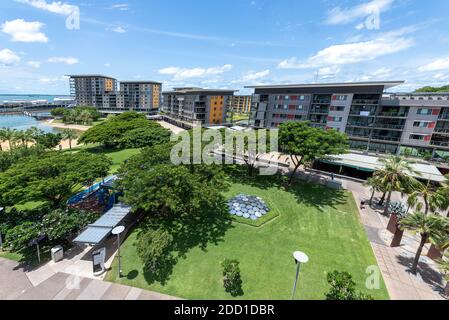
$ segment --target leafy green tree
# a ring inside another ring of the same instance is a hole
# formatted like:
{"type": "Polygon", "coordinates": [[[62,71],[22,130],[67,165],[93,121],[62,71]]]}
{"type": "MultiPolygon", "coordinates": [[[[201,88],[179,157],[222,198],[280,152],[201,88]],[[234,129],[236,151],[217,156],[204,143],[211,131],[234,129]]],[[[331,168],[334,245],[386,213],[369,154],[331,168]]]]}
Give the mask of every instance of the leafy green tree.
{"type": "Polygon", "coordinates": [[[148,122],[146,125],[129,131],[125,132],[119,142],[120,145],[125,148],[139,148],[150,147],[159,144],[164,144],[169,142],[171,134],[169,130],[164,128],[156,122],[148,122]]]}
{"type": "Polygon", "coordinates": [[[118,146],[127,132],[146,126],[148,122],[145,115],[134,112],[126,112],[111,118],[109,118],[105,121],[91,128],[82,134],[79,141],[86,144],[91,143],[98,143],[110,148],[118,146]]]}
{"type": "Polygon", "coordinates": [[[69,141],[69,148],[72,149],[72,141],[78,138],[79,135],[77,131],[76,130],[68,129],[64,129],[62,133],[62,138],[69,141]]]}
{"type": "Polygon", "coordinates": [[[427,86],[422,88],[417,89],[415,92],[420,93],[424,93],[428,92],[432,93],[437,92],[449,92],[449,85],[446,86],[438,87],[427,86]]]}
{"type": "Polygon", "coordinates": [[[327,274],[327,281],[331,287],[329,292],[326,295],[326,300],[373,300],[372,297],[356,291],[356,284],[353,280],[352,275],[346,272],[333,271],[327,274]]]}
{"type": "Polygon", "coordinates": [[[60,133],[54,134],[56,133],[46,133],[42,135],[40,135],[37,139],[37,144],[43,148],[49,150],[56,148],[61,142],[62,140],[62,136],[60,133]]]}
{"type": "Polygon", "coordinates": [[[11,248],[11,250],[16,252],[28,247],[29,242],[37,238],[42,235],[42,225],[38,222],[23,222],[23,223],[13,227],[7,231],[5,241],[7,246],[11,248]]]}
{"type": "Polygon", "coordinates": [[[446,297],[449,297],[449,251],[447,251],[442,259],[438,260],[437,262],[439,265],[440,269],[442,272],[446,281],[446,285],[443,292],[446,297]]]}
{"type": "Polygon", "coordinates": [[[69,209],[58,209],[52,211],[44,216],[42,222],[42,230],[47,236],[49,240],[68,240],[88,225],[94,222],[98,217],[96,214],[89,212],[85,211],[81,211],[69,209]]]}
{"type": "Polygon", "coordinates": [[[411,186],[416,185],[416,180],[410,174],[416,173],[411,165],[412,163],[403,157],[395,156],[391,156],[387,158],[383,158],[379,160],[384,166],[381,170],[375,172],[374,176],[379,182],[385,192],[387,197],[386,200],[384,214],[387,215],[391,201],[392,193],[395,191],[402,192],[405,190],[410,190],[411,186]]]}
{"type": "Polygon", "coordinates": [[[9,150],[12,150],[14,146],[14,141],[16,136],[16,132],[17,130],[9,128],[5,128],[3,129],[2,130],[2,139],[5,139],[2,141],[7,141],[9,145],[9,150]]]}
{"type": "Polygon", "coordinates": [[[226,291],[226,292],[230,293],[233,297],[235,297],[243,295],[242,282],[240,271],[239,262],[236,260],[225,259],[222,263],[223,273],[223,285],[226,291]]]}
{"type": "Polygon", "coordinates": [[[448,230],[447,225],[447,219],[436,215],[426,215],[425,213],[417,212],[418,213],[411,214],[404,218],[400,222],[400,228],[404,230],[408,230],[416,233],[421,236],[421,241],[414,260],[413,264],[411,268],[412,273],[416,274],[417,272],[420,257],[425,244],[435,236],[438,236],[440,233],[448,230]]]}
{"type": "Polygon", "coordinates": [[[67,108],[59,107],[60,108],[56,108],[51,111],[51,115],[55,117],[60,117],[64,116],[68,109],[67,108]]]}
{"type": "Polygon", "coordinates": [[[317,159],[325,158],[326,156],[345,153],[349,146],[347,135],[334,130],[323,130],[319,128],[311,127],[309,122],[287,122],[279,125],[279,143],[281,150],[289,155],[294,165],[294,169],[290,177],[289,184],[291,184],[296,173],[301,165],[311,163],[317,159]]]}
{"type": "Polygon", "coordinates": [[[11,205],[26,201],[47,201],[55,207],[59,205],[78,189],[89,182],[107,175],[112,161],[104,155],[97,155],[84,152],[72,153],[49,152],[40,156],[34,156],[23,159],[19,161],[3,173],[0,173],[0,193],[4,201],[11,205]]]}
{"type": "Polygon", "coordinates": [[[165,263],[170,255],[171,248],[173,244],[173,237],[167,230],[161,229],[153,229],[149,228],[139,233],[137,241],[137,252],[143,264],[143,269],[147,272],[156,273],[165,268],[165,263]]]}

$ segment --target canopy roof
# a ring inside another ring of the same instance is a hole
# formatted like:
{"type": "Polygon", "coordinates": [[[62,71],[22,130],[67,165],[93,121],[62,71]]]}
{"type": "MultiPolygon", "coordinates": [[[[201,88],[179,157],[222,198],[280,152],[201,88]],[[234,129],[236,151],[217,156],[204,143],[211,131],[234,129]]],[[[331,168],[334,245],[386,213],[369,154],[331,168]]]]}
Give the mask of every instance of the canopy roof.
{"type": "Polygon", "coordinates": [[[73,241],[74,243],[96,245],[102,242],[112,231],[112,229],[119,225],[126,217],[130,213],[131,209],[130,207],[123,205],[117,205],[107,212],[100,218],[94,223],[88,226],[86,230],[82,233],[73,241]]]}
{"type": "MultiPolygon", "coordinates": [[[[365,155],[359,154],[349,153],[333,156],[329,156],[324,162],[351,167],[364,171],[375,171],[379,170],[383,168],[383,164],[379,161],[379,157],[365,155]]],[[[419,179],[429,180],[435,182],[441,183],[445,181],[445,178],[438,168],[432,165],[428,164],[414,163],[410,166],[419,174],[409,174],[412,176],[419,179]]]]}

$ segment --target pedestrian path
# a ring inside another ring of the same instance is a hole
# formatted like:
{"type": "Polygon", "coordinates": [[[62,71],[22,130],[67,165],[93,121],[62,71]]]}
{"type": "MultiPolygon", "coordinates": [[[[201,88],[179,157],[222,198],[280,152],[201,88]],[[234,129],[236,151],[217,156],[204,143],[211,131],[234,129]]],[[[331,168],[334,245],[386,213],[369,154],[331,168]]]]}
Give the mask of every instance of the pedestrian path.
{"type": "Polygon", "coordinates": [[[78,276],[61,272],[54,273],[34,287],[17,262],[11,261],[6,259],[0,258],[0,296],[0,300],[178,300],[178,298],[158,293],[95,279],[78,276]]]}

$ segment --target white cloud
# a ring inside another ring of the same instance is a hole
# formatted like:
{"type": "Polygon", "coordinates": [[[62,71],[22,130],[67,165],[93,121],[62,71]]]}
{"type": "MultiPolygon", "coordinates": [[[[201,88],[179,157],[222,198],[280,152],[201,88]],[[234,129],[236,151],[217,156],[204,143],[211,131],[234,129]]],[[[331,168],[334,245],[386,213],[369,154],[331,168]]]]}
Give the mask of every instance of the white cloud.
{"type": "Polygon", "coordinates": [[[70,15],[77,10],[79,10],[78,6],[72,5],[67,3],[63,3],[60,1],[54,1],[50,3],[48,3],[44,0],[14,0],[17,2],[27,4],[38,9],[44,10],[53,13],[66,16],[70,15]]]}
{"type": "Polygon", "coordinates": [[[125,4],[116,4],[111,6],[111,9],[117,9],[122,11],[126,11],[129,10],[129,4],[123,3],[125,4]]]}
{"type": "Polygon", "coordinates": [[[445,70],[449,69],[449,57],[445,58],[438,59],[428,64],[422,66],[418,68],[418,71],[425,72],[430,71],[434,71],[445,70]]]}
{"type": "Polygon", "coordinates": [[[241,84],[247,84],[250,82],[260,81],[262,79],[270,75],[270,73],[271,73],[269,69],[266,70],[258,72],[250,72],[243,75],[241,79],[236,80],[232,81],[232,83],[241,84]]]}
{"type": "Polygon", "coordinates": [[[381,56],[396,53],[402,51],[411,47],[414,43],[412,39],[400,37],[387,37],[389,36],[368,41],[336,45],[328,47],[320,51],[315,55],[309,58],[305,61],[300,61],[294,57],[281,61],[278,67],[282,69],[301,69],[339,65],[359,63],[360,62],[373,60],[381,56]]]}
{"type": "Polygon", "coordinates": [[[111,64],[109,63],[105,63],[104,65],[105,67],[110,68],[111,66],[111,64]]]}
{"type": "Polygon", "coordinates": [[[116,27],[110,30],[114,31],[112,32],[121,33],[125,33],[127,32],[123,27],[119,26],[117,27],[116,27]]]}
{"type": "Polygon", "coordinates": [[[15,42],[39,42],[44,43],[48,42],[48,37],[40,30],[45,24],[36,21],[34,22],[28,22],[22,19],[15,19],[17,20],[7,21],[1,26],[1,31],[11,36],[11,40],[15,42]]]}
{"type": "Polygon", "coordinates": [[[1,50],[0,51],[0,65],[7,66],[12,65],[21,61],[21,60],[20,56],[13,52],[12,50],[8,49],[3,49],[1,50]]]}
{"type": "Polygon", "coordinates": [[[28,65],[32,67],[37,69],[38,67],[39,69],[42,64],[41,62],[37,61],[28,61],[27,64],[28,65]]]}
{"type": "MultiPolygon", "coordinates": [[[[339,7],[334,8],[328,12],[328,16],[326,22],[331,25],[346,24],[353,22],[356,20],[364,18],[374,13],[379,13],[388,10],[391,6],[394,0],[372,0],[372,1],[360,4],[354,7],[348,8],[343,9],[339,7]]],[[[357,25],[357,29],[361,29],[365,26],[362,24],[357,25]]]]}
{"type": "Polygon", "coordinates": [[[79,61],[77,58],[71,57],[53,57],[48,59],[48,62],[53,63],[63,63],[69,65],[73,65],[79,63],[79,61]]]}
{"type": "Polygon", "coordinates": [[[319,69],[318,72],[318,76],[322,79],[326,79],[335,78],[338,74],[340,71],[340,67],[338,66],[331,66],[327,67],[324,67],[319,69]]]}
{"type": "Polygon", "coordinates": [[[67,82],[67,78],[65,76],[62,76],[58,77],[43,77],[38,79],[39,82],[43,84],[57,84],[63,82],[67,82]]]}
{"type": "Polygon", "coordinates": [[[443,81],[448,80],[449,78],[449,73],[439,73],[435,74],[433,78],[436,80],[443,81]]]}
{"type": "Polygon", "coordinates": [[[192,78],[198,78],[221,74],[229,71],[232,69],[232,65],[228,64],[224,64],[226,65],[216,67],[204,68],[190,68],[192,69],[187,68],[171,67],[164,68],[159,70],[158,73],[164,75],[169,75],[173,76],[173,80],[180,80],[192,78]]]}

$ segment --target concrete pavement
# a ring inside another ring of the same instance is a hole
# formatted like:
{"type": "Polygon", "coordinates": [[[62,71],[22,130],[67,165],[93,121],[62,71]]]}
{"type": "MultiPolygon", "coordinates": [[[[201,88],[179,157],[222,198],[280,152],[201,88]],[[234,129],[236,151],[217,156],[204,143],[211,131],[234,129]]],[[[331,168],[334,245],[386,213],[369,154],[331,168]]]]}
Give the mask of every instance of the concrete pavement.
{"type": "Polygon", "coordinates": [[[82,277],[60,272],[55,273],[34,287],[17,262],[11,261],[6,259],[0,258],[0,300],[179,300],[177,298],[162,294],[131,287],[103,281],[91,278],[82,277]]]}

